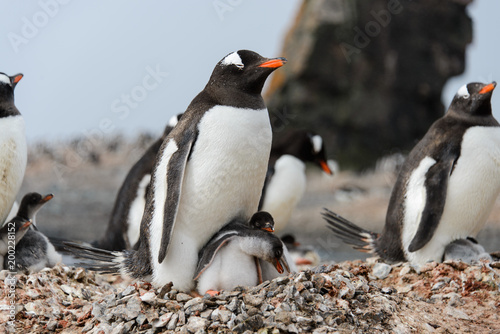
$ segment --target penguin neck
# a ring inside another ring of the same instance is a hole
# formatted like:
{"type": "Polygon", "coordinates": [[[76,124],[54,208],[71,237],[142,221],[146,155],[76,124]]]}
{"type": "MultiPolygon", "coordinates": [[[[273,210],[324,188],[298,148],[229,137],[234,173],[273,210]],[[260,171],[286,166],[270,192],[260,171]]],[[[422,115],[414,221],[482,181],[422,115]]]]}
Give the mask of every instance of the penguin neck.
{"type": "Polygon", "coordinates": [[[483,110],[481,113],[477,113],[471,114],[452,108],[449,109],[445,117],[458,120],[463,122],[470,123],[477,126],[499,126],[499,124],[496,120],[491,113],[491,105],[489,113],[483,110]]]}
{"type": "Polygon", "coordinates": [[[209,95],[216,105],[223,105],[230,106],[238,108],[246,108],[258,110],[266,109],[264,101],[259,90],[257,93],[250,91],[243,91],[235,87],[226,87],[218,85],[213,83],[209,83],[205,88],[205,92],[209,95]]]}
{"type": "Polygon", "coordinates": [[[20,114],[19,110],[15,107],[13,96],[9,98],[8,98],[1,102],[0,103],[0,117],[16,116],[20,114]]]}

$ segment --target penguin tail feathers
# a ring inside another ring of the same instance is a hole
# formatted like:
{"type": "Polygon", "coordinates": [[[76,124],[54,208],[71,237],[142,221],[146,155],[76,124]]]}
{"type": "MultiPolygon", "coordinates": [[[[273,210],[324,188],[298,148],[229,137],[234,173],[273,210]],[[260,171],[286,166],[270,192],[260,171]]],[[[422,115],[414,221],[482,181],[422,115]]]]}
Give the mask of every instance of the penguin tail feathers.
{"type": "Polygon", "coordinates": [[[84,246],[91,246],[90,244],[82,241],[75,241],[71,240],[71,241],[66,239],[55,237],[47,236],[50,242],[58,252],[59,252],[72,255],[74,253],[67,249],[65,243],[72,243],[84,246]]]}
{"type": "Polygon", "coordinates": [[[352,245],[354,249],[367,253],[376,253],[376,249],[375,242],[379,236],[378,234],[364,229],[358,226],[341,216],[325,208],[323,213],[322,211],[322,216],[328,224],[327,227],[340,239],[347,244],[352,245]]]}
{"type": "Polygon", "coordinates": [[[80,243],[64,241],[63,244],[66,252],[68,252],[74,256],[81,259],[90,260],[88,261],[76,263],[78,266],[105,274],[127,274],[126,265],[127,252],[122,252],[105,250],[80,243]]]}

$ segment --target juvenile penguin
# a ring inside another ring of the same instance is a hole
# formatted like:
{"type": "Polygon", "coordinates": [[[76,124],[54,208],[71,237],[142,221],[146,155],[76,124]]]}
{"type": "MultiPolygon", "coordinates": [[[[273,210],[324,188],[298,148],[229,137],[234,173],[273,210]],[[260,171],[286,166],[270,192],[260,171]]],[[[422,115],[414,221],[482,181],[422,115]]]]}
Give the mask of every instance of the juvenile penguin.
{"type": "Polygon", "coordinates": [[[43,196],[38,193],[29,193],[24,196],[21,202],[17,216],[13,219],[28,220],[33,223],[16,247],[15,258],[15,264],[16,270],[21,271],[36,272],[46,267],[52,267],[56,264],[62,261],[62,257],[55,249],[47,237],[37,229],[35,221],[36,214],[43,205],[53,198],[52,194],[43,196]]]}
{"type": "Polygon", "coordinates": [[[0,227],[5,222],[21,186],[25,171],[27,162],[27,147],[25,133],[25,125],[24,120],[14,103],[14,89],[23,76],[22,74],[17,74],[13,76],[9,76],[4,73],[0,72],[0,175],[3,175],[0,179],[0,227]]]}
{"type": "Polygon", "coordinates": [[[490,261],[492,260],[491,256],[487,253],[482,245],[481,245],[473,238],[467,237],[469,238],[455,240],[446,246],[444,252],[443,261],[450,260],[459,260],[464,262],[473,264],[478,263],[482,260],[490,261]]]}
{"type": "Polygon", "coordinates": [[[259,209],[270,212],[274,219],[276,232],[282,231],[287,225],[296,206],[304,194],[306,186],[306,163],[308,162],[316,164],[326,173],[331,176],[332,172],[327,164],[325,148],[322,137],[310,131],[302,130],[293,130],[273,141],[266,180],[260,201],[259,209]]]}
{"type": "Polygon", "coordinates": [[[111,250],[117,250],[132,249],[139,239],[141,221],[143,216],[146,202],[146,190],[150,183],[152,170],[161,145],[166,137],[178,122],[182,114],[179,114],[172,117],[169,121],[161,137],[150,146],[139,160],[133,165],[120,188],[116,197],[113,209],[110,216],[108,226],[106,231],[102,238],[92,243],[93,247],[111,250]]]}
{"type": "Polygon", "coordinates": [[[257,209],[266,173],[271,145],[271,130],[268,112],[262,99],[261,92],[266,79],[273,71],[286,63],[284,58],[266,59],[253,51],[241,50],[225,56],[215,67],[207,85],[192,101],[178,123],[162,143],[156,160],[147,194],[146,209],[142,220],[138,247],[136,252],[122,252],[126,257],[121,262],[121,271],[133,277],[144,278],[150,275],[153,286],[163,286],[171,281],[176,289],[190,291],[194,288],[193,276],[196,269],[199,251],[208,240],[227,223],[235,219],[247,221],[257,209]]]}
{"type": "Polygon", "coordinates": [[[233,221],[225,226],[209,240],[205,246],[200,250],[198,262],[194,278],[197,282],[197,290],[199,294],[212,293],[221,290],[229,291],[239,285],[244,286],[254,286],[262,282],[262,275],[258,259],[264,260],[272,264],[277,272],[282,273],[289,270],[288,264],[283,256],[283,245],[279,238],[272,234],[274,223],[270,214],[266,212],[256,212],[247,224],[237,221],[233,221]]]}
{"type": "Polygon", "coordinates": [[[5,224],[0,230],[0,270],[6,269],[10,271],[15,271],[15,247],[21,240],[24,236],[28,230],[31,223],[29,220],[21,220],[13,219],[5,224]],[[12,255],[9,258],[9,250],[12,255]]]}
{"type": "Polygon", "coordinates": [[[434,123],[423,138],[410,153],[401,170],[393,189],[387,213],[385,227],[380,235],[363,229],[327,209],[323,215],[336,235],[346,242],[365,252],[375,253],[390,262],[407,261],[418,266],[430,260],[442,261],[445,247],[455,240],[470,237],[475,237],[484,224],[500,191],[500,129],[499,124],[492,115],[491,98],[496,82],[488,84],[470,83],[461,87],[455,96],[446,114],[434,123]]]}

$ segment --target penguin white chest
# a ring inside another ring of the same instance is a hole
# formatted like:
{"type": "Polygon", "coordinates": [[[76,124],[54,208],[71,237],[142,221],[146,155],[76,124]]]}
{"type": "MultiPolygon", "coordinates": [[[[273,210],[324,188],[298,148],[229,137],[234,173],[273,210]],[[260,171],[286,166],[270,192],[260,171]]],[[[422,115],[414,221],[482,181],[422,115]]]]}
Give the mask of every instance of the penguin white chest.
{"type": "Polygon", "coordinates": [[[21,186],[26,167],[27,159],[27,146],[26,142],[24,121],[21,115],[16,116],[12,116],[0,119],[0,224],[4,222],[9,213],[16,196],[21,186]]]}
{"type": "Polygon", "coordinates": [[[293,156],[289,155],[284,155],[275,162],[275,172],[267,187],[262,210],[267,211],[272,214],[275,224],[275,230],[278,232],[284,229],[288,223],[295,207],[302,197],[305,191],[306,185],[305,164],[301,161],[293,156]]]}

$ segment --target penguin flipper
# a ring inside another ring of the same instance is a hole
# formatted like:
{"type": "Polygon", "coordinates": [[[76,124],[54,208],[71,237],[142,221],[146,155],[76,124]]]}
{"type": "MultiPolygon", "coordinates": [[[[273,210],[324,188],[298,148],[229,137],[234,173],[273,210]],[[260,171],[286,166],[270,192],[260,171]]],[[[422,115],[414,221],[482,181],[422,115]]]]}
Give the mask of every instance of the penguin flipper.
{"type": "Polygon", "coordinates": [[[194,280],[197,280],[201,275],[212,263],[218,251],[225,245],[233,238],[238,234],[236,232],[231,234],[227,234],[213,241],[208,243],[199,253],[199,257],[197,267],[194,276],[194,280]]]}
{"type": "Polygon", "coordinates": [[[169,145],[173,144],[177,149],[173,152],[168,160],[166,175],[167,190],[164,209],[162,235],[160,248],[158,256],[158,262],[161,264],[166,256],[172,232],[175,224],[181,193],[183,179],[188,158],[195,141],[195,137],[186,135],[181,140],[178,146],[173,139],[167,138],[160,152],[159,156],[160,162],[159,166],[161,166],[161,158],[164,146],[167,150],[169,145]]]}
{"type": "Polygon", "coordinates": [[[421,216],[420,222],[417,231],[408,248],[408,251],[413,252],[417,251],[423,247],[429,242],[438,226],[443,213],[446,200],[449,179],[452,173],[457,160],[458,156],[449,155],[448,159],[442,160],[431,166],[426,174],[425,186],[426,194],[426,201],[421,216]]]}

